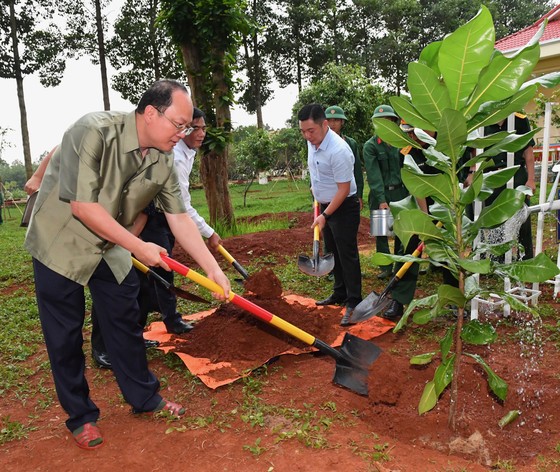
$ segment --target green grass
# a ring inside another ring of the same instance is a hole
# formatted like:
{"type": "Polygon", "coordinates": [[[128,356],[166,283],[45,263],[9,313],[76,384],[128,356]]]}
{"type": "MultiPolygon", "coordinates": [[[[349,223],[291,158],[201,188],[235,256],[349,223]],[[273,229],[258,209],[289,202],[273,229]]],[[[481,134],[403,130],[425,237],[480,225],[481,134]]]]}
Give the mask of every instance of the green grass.
{"type": "MultiPolygon", "coordinates": [[[[269,213],[312,211],[312,202],[308,181],[276,181],[263,185],[255,183],[251,186],[247,195],[246,206],[243,206],[243,194],[245,190],[245,185],[237,184],[230,184],[229,189],[235,218],[239,219],[269,213]]],[[[200,215],[206,219],[209,217],[205,194],[203,189],[193,189],[191,192],[192,206],[197,209],[200,215]]]]}

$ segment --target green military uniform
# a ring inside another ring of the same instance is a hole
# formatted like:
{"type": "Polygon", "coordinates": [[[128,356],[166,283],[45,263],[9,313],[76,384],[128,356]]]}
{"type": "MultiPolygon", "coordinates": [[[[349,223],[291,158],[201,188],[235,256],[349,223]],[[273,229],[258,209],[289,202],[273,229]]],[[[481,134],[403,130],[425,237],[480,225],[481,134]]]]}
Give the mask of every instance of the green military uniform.
{"type": "MultiPolygon", "coordinates": [[[[524,154],[527,148],[535,146],[535,142],[532,139],[523,149],[519,150],[514,153],[514,165],[520,166],[513,178],[513,188],[527,184],[528,174],[524,154]]],[[[525,250],[524,259],[532,258],[534,254],[533,247],[531,220],[530,215],[522,225],[519,232],[519,242],[524,246],[525,250]]],[[[515,114],[514,130],[515,134],[524,134],[531,131],[530,123],[526,116],[519,113],[515,114]]],[[[484,127],[484,135],[487,136],[503,131],[508,131],[507,119],[501,124],[495,124],[484,127]]],[[[503,152],[492,158],[496,166],[486,169],[490,171],[501,169],[507,167],[507,153],[503,152]]],[[[494,190],[492,194],[483,204],[490,206],[506,186],[494,190]]],[[[525,203],[529,204],[529,198],[528,196],[525,203]]]]}
{"type": "MultiPolygon", "coordinates": [[[[401,174],[401,169],[403,161],[398,149],[384,142],[376,136],[374,136],[366,142],[363,149],[364,161],[367,179],[370,189],[368,200],[369,209],[374,210],[378,209],[381,203],[388,203],[401,200],[407,196],[408,192],[402,183],[401,174]]],[[[390,253],[388,238],[385,236],[378,236],[376,239],[376,246],[377,252],[390,253]]]]}
{"type": "Polygon", "coordinates": [[[363,178],[362,161],[359,151],[359,147],[356,141],[352,138],[341,134],[341,136],[347,143],[350,147],[353,153],[355,161],[354,162],[354,175],[356,183],[357,189],[356,195],[359,199],[363,199],[364,180],[363,178]]]}

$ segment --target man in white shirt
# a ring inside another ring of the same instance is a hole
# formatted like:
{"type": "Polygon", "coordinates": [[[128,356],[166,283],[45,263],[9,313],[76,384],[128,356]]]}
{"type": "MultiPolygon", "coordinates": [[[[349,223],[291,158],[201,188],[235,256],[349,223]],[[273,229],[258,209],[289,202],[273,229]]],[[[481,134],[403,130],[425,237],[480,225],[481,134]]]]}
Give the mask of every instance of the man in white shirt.
{"type": "Polygon", "coordinates": [[[316,301],[316,305],[345,305],[346,309],[340,324],[345,327],[351,324],[350,317],[354,309],[362,299],[361,292],[361,273],[357,237],[360,220],[360,204],[357,194],[357,187],[354,175],[354,155],[349,145],[337,134],[329,128],[324,109],[318,104],[311,104],[303,107],[298,114],[300,130],[303,136],[308,142],[308,165],[311,181],[311,189],[314,197],[320,204],[321,214],[314,220],[312,227],[318,225],[322,231],[326,246],[332,250],[335,258],[333,293],[325,300],[316,301]]]}

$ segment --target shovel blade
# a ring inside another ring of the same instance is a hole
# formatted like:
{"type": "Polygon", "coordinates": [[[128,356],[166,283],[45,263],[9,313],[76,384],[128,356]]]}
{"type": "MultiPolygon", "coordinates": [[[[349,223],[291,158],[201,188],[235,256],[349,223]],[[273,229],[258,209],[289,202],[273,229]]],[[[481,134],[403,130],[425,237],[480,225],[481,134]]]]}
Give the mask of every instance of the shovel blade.
{"type": "Polygon", "coordinates": [[[311,258],[307,256],[303,255],[298,256],[298,268],[303,272],[308,275],[320,277],[326,275],[332,271],[334,267],[334,255],[330,253],[322,257],[319,257],[316,261],[311,258]]]}
{"type": "Polygon", "coordinates": [[[337,361],[333,382],[349,389],[361,395],[367,396],[368,392],[367,382],[369,374],[369,368],[374,361],[378,358],[382,351],[377,345],[350,334],[346,333],[340,350],[341,356],[337,361]]]}
{"type": "Polygon", "coordinates": [[[365,321],[373,317],[382,312],[387,308],[391,301],[392,300],[384,295],[380,295],[373,291],[355,307],[355,308],[350,317],[350,321],[353,323],[357,323],[365,321]]]}

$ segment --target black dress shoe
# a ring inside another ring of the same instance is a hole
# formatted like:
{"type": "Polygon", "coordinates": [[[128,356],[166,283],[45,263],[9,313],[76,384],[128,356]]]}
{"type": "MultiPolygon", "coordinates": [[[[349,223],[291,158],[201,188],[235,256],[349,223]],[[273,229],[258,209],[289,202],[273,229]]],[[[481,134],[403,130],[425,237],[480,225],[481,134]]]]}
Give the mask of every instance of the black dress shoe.
{"type": "Polygon", "coordinates": [[[177,334],[182,334],[186,333],[190,331],[194,328],[194,324],[189,322],[187,322],[181,319],[180,319],[171,325],[166,328],[168,333],[177,334]]]}
{"type": "Polygon", "coordinates": [[[154,348],[159,346],[160,344],[160,342],[156,340],[154,340],[144,339],[144,342],[146,349],[150,348],[154,348]]]}
{"type": "Polygon", "coordinates": [[[92,349],[92,357],[98,367],[106,369],[112,369],[112,365],[107,352],[101,352],[94,349],[92,349]]]}
{"type": "Polygon", "coordinates": [[[347,307],[343,316],[340,323],[340,326],[350,326],[355,324],[356,323],[350,321],[350,318],[354,310],[354,307],[347,307]]]}
{"type": "Polygon", "coordinates": [[[379,316],[383,318],[392,321],[399,321],[402,316],[404,312],[404,306],[399,301],[393,300],[386,311],[379,316]]]}
{"type": "Polygon", "coordinates": [[[332,295],[327,298],[323,300],[316,301],[315,303],[317,306],[334,305],[343,305],[346,301],[347,300],[343,299],[337,297],[333,295],[332,295]]]}

